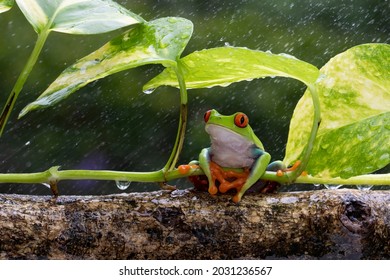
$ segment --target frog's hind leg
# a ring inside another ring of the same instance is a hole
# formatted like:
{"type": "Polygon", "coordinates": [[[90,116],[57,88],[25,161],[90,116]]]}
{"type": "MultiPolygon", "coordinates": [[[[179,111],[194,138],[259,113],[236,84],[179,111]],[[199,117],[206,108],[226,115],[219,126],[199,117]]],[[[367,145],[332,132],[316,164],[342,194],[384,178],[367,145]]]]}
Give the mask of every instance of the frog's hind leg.
{"type": "MultiPolygon", "coordinates": [[[[275,193],[280,186],[281,184],[277,182],[273,181],[259,180],[256,184],[261,193],[275,193]]],[[[280,160],[279,160],[271,162],[268,166],[267,165],[266,171],[272,171],[277,172],[277,171],[286,169],[286,165],[280,160]]]]}

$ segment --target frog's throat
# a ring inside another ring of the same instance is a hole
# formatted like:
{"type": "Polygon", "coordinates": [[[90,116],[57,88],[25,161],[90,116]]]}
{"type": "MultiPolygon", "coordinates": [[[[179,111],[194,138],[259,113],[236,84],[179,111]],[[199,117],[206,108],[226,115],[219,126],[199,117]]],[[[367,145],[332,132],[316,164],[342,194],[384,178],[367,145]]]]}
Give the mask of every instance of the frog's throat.
{"type": "Polygon", "coordinates": [[[213,124],[211,124],[206,126],[206,130],[210,136],[211,144],[211,154],[212,160],[222,167],[236,168],[240,168],[249,167],[253,165],[254,159],[253,149],[255,144],[241,135],[225,127],[213,124]]]}

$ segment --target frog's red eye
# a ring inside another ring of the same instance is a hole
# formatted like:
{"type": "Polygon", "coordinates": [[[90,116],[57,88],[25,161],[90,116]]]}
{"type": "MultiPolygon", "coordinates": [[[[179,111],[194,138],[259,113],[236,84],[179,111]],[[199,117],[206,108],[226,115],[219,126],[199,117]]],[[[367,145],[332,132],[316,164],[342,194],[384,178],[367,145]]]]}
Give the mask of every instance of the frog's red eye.
{"type": "Polygon", "coordinates": [[[211,114],[211,110],[208,110],[204,115],[204,121],[207,123],[209,119],[211,114]]]}
{"type": "Polygon", "coordinates": [[[247,126],[249,122],[248,116],[243,113],[237,113],[235,116],[234,121],[235,125],[241,128],[243,128],[247,126]]]}

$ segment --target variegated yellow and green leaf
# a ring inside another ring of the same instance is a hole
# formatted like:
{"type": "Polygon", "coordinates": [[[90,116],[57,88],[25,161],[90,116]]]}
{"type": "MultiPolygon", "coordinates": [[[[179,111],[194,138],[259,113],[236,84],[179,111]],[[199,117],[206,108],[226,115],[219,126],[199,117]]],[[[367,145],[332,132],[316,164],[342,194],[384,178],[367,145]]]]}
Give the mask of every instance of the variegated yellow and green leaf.
{"type": "Polygon", "coordinates": [[[50,106],[67,97],[74,92],[89,83],[115,73],[132,68],[147,64],[161,64],[175,66],[177,60],[186,46],[192,34],[193,28],[192,22],[182,18],[168,17],[137,25],[132,29],[112,40],[94,52],[81,59],[64,71],[37,100],[27,105],[23,110],[20,115],[21,116],[34,109],[50,106]]]}
{"type": "MultiPolygon", "coordinates": [[[[206,49],[201,51],[197,51],[188,55],[180,60],[184,73],[187,88],[203,88],[217,86],[227,86],[232,83],[241,81],[267,77],[287,77],[299,80],[306,84],[313,84],[318,76],[318,69],[312,65],[287,54],[273,54],[269,52],[265,52],[236,47],[219,47],[221,48],[206,49]]],[[[144,87],[145,90],[155,89],[160,86],[165,85],[179,87],[174,70],[167,68],[160,74],[147,83],[144,87]]]]}
{"type": "MultiPolygon", "coordinates": [[[[354,47],[332,58],[320,71],[320,77],[316,83],[316,87],[320,100],[322,119],[307,170],[312,175],[325,178],[338,177],[347,178],[352,176],[370,173],[382,168],[390,163],[390,46],[386,44],[366,44],[354,47]]],[[[297,105],[290,125],[290,129],[284,162],[288,164],[300,158],[302,154],[309,137],[313,115],[313,108],[310,93],[306,92],[297,105]]]]}
{"type": "Polygon", "coordinates": [[[66,33],[75,34],[96,34],[111,31],[126,26],[138,23],[145,22],[141,17],[129,11],[115,2],[110,0],[30,0],[26,1],[22,0],[16,0],[19,7],[36,32],[39,33],[43,30],[49,30],[66,33]]]}
{"type": "Polygon", "coordinates": [[[0,0],[0,13],[1,13],[5,12],[9,10],[13,7],[14,3],[14,0],[0,0]]]}

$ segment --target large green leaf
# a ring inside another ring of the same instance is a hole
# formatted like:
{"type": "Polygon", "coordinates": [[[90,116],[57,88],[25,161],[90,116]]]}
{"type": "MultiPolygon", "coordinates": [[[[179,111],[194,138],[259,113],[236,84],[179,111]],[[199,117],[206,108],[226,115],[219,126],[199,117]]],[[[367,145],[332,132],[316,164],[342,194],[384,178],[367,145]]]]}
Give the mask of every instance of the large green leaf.
{"type": "MultiPolygon", "coordinates": [[[[189,88],[201,88],[217,86],[227,86],[234,82],[272,76],[288,77],[297,79],[309,85],[314,83],[318,76],[318,70],[315,66],[297,59],[292,56],[284,54],[273,54],[269,52],[265,52],[235,47],[221,47],[219,48],[207,49],[195,52],[181,59],[180,62],[184,69],[186,85],[189,88]]],[[[178,87],[178,83],[173,69],[168,68],[150,81],[144,87],[145,90],[150,90],[162,85],[166,85],[178,87]]]]}
{"type": "Polygon", "coordinates": [[[12,7],[14,4],[14,0],[0,0],[0,13],[6,12],[7,11],[12,8],[12,7]]]}
{"type": "MultiPolygon", "coordinates": [[[[307,170],[312,175],[325,178],[334,177],[348,178],[352,176],[370,173],[390,164],[390,46],[385,44],[366,44],[354,47],[332,58],[320,71],[321,75],[315,85],[320,99],[322,119],[307,170]]],[[[313,114],[313,109],[310,95],[307,91],[298,103],[291,121],[286,153],[284,161],[288,164],[300,158],[309,136],[313,114]]]]}
{"type": "Polygon", "coordinates": [[[183,18],[170,17],[166,18],[162,18],[136,26],[89,55],[81,59],[64,71],[37,100],[27,105],[20,114],[21,117],[28,112],[36,108],[49,106],[54,104],[65,98],[75,91],[89,83],[117,72],[147,64],[164,64],[165,66],[176,65],[176,62],[187,44],[192,34],[193,28],[192,22],[183,18]]]}
{"type": "Polygon", "coordinates": [[[93,34],[106,32],[137,23],[144,22],[142,18],[124,8],[118,4],[110,0],[31,0],[27,1],[21,0],[16,0],[19,7],[36,32],[39,33],[45,29],[59,32],[75,34],[93,34]]]}

